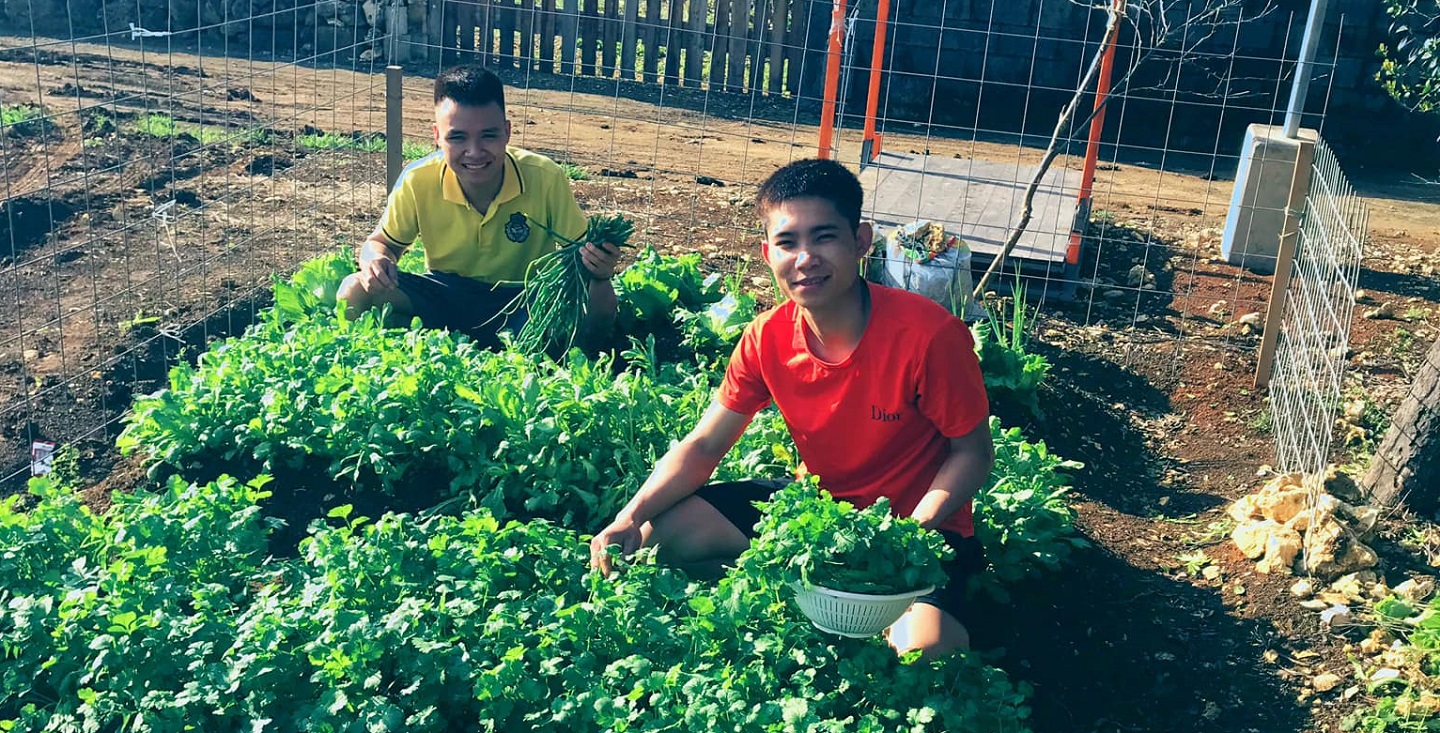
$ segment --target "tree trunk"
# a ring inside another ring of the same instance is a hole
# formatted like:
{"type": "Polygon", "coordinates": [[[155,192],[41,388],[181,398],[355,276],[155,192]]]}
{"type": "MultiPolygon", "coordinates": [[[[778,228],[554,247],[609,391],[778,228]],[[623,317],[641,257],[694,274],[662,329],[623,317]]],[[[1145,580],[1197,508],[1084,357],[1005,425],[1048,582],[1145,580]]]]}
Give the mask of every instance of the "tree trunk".
{"type": "Polygon", "coordinates": [[[1364,488],[1378,504],[1393,506],[1403,503],[1413,510],[1429,514],[1440,507],[1440,339],[1436,339],[1411,385],[1378,449],[1364,480],[1364,488]]]}

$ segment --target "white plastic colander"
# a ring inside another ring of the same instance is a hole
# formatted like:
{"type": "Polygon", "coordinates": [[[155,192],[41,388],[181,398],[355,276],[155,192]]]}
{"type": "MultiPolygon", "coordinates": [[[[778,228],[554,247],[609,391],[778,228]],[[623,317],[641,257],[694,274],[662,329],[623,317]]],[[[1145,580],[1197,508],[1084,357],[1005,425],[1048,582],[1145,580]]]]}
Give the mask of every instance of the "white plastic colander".
{"type": "Polygon", "coordinates": [[[925,595],[934,590],[932,586],[900,594],[886,595],[871,595],[836,590],[824,587],[794,583],[797,603],[805,616],[821,631],[854,638],[865,638],[882,633],[904,614],[917,597],[925,595]]]}

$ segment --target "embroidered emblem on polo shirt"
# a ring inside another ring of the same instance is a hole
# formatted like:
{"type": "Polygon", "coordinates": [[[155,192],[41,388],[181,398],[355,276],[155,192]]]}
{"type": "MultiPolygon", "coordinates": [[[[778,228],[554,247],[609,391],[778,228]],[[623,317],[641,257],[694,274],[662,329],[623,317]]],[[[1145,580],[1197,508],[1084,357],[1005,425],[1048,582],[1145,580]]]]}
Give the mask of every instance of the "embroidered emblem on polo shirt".
{"type": "Polygon", "coordinates": [[[531,228],[524,214],[517,212],[510,216],[504,230],[506,235],[509,240],[515,243],[521,243],[526,241],[529,237],[531,232],[531,228]]]}

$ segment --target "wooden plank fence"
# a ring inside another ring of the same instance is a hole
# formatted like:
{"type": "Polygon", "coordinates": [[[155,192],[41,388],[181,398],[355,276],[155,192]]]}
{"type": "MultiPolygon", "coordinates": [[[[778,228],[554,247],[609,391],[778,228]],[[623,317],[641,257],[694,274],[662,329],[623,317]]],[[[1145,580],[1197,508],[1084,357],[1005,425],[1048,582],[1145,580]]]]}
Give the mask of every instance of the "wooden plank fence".
{"type": "Polygon", "coordinates": [[[665,84],[716,91],[817,96],[824,69],[824,48],[832,0],[425,0],[411,5],[410,44],[428,49],[429,60],[444,65],[474,60],[495,68],[665,84]]]}

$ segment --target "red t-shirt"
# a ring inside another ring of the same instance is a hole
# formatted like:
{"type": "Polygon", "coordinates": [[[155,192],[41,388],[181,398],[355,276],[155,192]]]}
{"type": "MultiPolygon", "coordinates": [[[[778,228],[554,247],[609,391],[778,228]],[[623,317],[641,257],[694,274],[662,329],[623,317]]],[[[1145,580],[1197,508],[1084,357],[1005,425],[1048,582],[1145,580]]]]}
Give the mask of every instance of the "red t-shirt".
{"type": "MultiPolygon", "coordinates": [[[[760,314],[747,328],[735,350],[716,397],[723,406],[738,413],[754,414],[774,400],[785,420],[808,472],[816,474],[832,495],[864,508],[882,496],[889,497],[895,514],[909,516],[930,487],[949,450],[948,439],[966,435],[988,418],[988,402],[969,327],[938,304],[914,293],[867,283],[871,297],[870,319],[858,347],[848,359],[836,365],[823,362],[809,351],[803,322],[793,301],[760,314]]],[[[940,527],[970,537],[974,532],[970,503],[945,520],[940,527]]]]}

